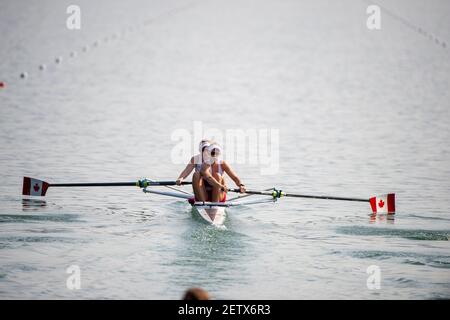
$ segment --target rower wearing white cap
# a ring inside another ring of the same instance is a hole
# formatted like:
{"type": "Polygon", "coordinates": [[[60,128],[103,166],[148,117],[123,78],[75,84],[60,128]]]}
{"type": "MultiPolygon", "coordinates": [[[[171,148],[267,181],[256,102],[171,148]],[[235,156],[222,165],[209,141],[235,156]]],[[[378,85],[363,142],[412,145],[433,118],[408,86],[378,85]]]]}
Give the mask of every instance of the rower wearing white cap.
{"type": "Polygon", "coordinates": [[[185,168],[181,173],[176,181],[177,185],[181,185],[182,181],[189,176],[192,171],[195,170],[194,175],[193,173],[192,181],[195,198],[198,199],[199,193],[199,187],[201,178],[200,171],[203,163],[206,156],[206,149],[212,142],[204,138],[199,144],[199,154],[192,157],[190,161],[185,168]]]}
{"type": "Polygon", "coordinates": [[[202,140],[199,146],[200,154],[192,157],[190,162],[180,175],[177,181],[178,186],[195,168],[195,170],[192,181],[195,198],[196,201],[226,202],[226,192],[227,188],[224,176],[225,172],[233,180],[240,189],[240,192],[245,193],[245,188],[240,179],[226,162],[221,159],[222,149],[219,145],[208,140],[202,140]]]}

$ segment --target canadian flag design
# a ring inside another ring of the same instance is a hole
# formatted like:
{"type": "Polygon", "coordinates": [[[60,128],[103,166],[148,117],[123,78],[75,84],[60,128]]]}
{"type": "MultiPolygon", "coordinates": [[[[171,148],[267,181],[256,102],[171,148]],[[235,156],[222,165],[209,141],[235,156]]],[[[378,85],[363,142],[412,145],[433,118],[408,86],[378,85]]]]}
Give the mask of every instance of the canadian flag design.
{"type": "Polygon", "coordinates": [[[47,182],[32,178],[26,177],[24,177],[23,182],[23,190],[22,194],[24,195],[37,196],[45,196],[47,190],[49,186],[47,182]]]}
{"type": "Polygon", "coordinates": [[[392,194],[386,194],[377,196],[370,198],[370,202],[372,209],[373,213],[381,213],[394,214],[395,212],[395,194],[391,193],[392,194]]]}

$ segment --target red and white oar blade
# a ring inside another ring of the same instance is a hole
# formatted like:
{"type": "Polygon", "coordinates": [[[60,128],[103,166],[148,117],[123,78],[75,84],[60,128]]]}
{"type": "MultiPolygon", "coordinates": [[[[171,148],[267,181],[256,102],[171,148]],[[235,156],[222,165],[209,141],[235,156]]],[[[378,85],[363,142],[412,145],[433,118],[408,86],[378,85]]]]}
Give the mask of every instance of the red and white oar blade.
{"type": "Polygon", "coordinates": [[[370,198],[370,202],[372,209],[373,213],[378,213],[395,214],[395,196],[394,192],[389,194],[380,195],[370,198]]]}
{"type": "Polygon", "coordinates": [[[23,190],[22,194],[24,195],[33,196],[45,196],[46,193],[49,186],[47,182],[32,178],[28,177],[24,177],[23,180],[23,190]]]}

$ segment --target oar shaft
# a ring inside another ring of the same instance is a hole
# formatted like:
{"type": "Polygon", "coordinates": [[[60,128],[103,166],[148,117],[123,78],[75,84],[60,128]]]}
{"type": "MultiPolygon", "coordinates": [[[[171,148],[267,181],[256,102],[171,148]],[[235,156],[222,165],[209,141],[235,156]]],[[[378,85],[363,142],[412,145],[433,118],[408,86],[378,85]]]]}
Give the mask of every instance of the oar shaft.
{"type": "MultiPolygon", "coordinates": [[[[148,183],[150,184],[148,185],[153,186],[171,186],[176,185],[176,181],[152,181],[148,183]]],[[[182,180],[181,185],[190,185],[193,183],[188,181],[187,181],[183,181],[182,180]]]]}
{"type": "MultiPolygon", "coordinates": [[[[366,202],[370,202],[370,200],[368,199],[354,198],[345,197],[325,196],[307,195],[297,194],[293,194],[282,192],[281,196],[292,197],[302,198],[323,199],[332,200],[351,201],[366,202]]],[[[258,191],[246,190],[247,195],[248,194],[257,195],[261,195],[274,196],[274,193],[271,191],[258,191]]],[[[240,192],[240,190],[238,189],[229,189],[228,191],[236,192],[240,192]]]]}
{"type": "Polygon", "coordinates": [[[369,202],[369,199],[353,198],[344,197],[326,196],[305,195],[295,194],[289,194],[287,193],[283,195],[286,196],[287,196],[303,198],[323,199],[333,200],[350,201],[365,202],[369,202]]]}
{"type": "MultiPolygon", "coordinates": [[[[139,186],[139,183],[135,182],[108,182],[106,183],[65,183],[49,184],[50,187],[92,187],[113,186],[139,186]]],[[[176,185],[176,181],[147,181],[148,186],[167,186],[176,185]]],[[[180,184],[184,185],[188,185],[193,183],[187,182],[184,181],[180,184]]]]}
{"type": "Polygon", "coordinates": [[[63,183],[49,184],[50,187],[91,187],[110,186],[136,186],[136,182],[110,182],[106,183],[63,183]]]}

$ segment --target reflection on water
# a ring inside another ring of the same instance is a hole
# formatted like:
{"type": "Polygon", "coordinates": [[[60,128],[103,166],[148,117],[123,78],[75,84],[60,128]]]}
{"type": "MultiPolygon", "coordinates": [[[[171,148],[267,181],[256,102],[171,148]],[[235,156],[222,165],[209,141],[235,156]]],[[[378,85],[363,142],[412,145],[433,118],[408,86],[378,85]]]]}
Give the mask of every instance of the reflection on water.
{"type": "Polygon", "coordinates": [[[47,202],[45,200],[39,199],[25,198],[23,199],[22,200],[22,210],[25,211],[35,211],[39,210],[39,209],[47,206],[47,202]]]}
{"type": "Polygon", "coordinates": [[[372,224],[378,222],[389,224],[394,224],[395,220],[395,215],[393,214],[380,214],[374,213],[369,216],[369,222],[372,224]]]}

